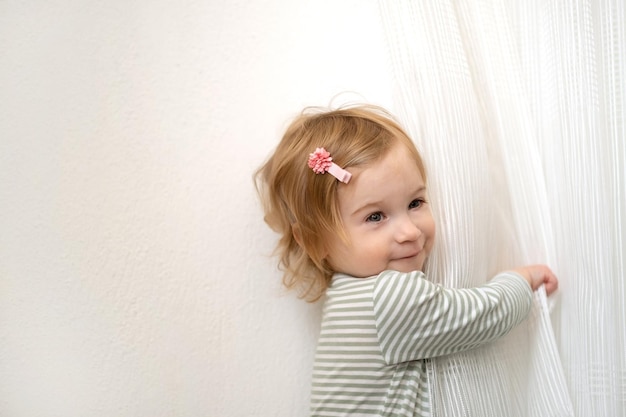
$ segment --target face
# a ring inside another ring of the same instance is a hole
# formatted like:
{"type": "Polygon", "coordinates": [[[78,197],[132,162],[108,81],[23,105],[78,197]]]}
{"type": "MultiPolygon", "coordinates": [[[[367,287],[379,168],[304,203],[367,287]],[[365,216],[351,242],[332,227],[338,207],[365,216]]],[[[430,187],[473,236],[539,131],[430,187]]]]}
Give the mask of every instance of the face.
{"type": "Polygon", "coordinates": [[[404,145],[398,142],[382,159],[363,168],[351,168],[352,178],[348,184],[340,184],[338,190],[338,198],[341,217],[349,240],[346,245],[338,236],[331,237],[329,243],[327,260],[334,270],[357,277],[367,277],[375,275],[385,270],[394,270],[404,272],[422,270],[424,263],[433,246],[435,234],[435,223],[426,199],[427,195],[424,181],[414,160],[404,145]]]}

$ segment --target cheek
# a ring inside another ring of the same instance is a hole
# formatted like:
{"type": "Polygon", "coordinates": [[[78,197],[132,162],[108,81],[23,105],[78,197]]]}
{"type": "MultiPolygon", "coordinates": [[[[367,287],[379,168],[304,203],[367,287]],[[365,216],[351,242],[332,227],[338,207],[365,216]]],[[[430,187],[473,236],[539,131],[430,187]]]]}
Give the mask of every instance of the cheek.
{"type": "Polygon", "coordinates": [[[436,236],[436,225],[434,219],[431,217],[424,230],[426,231],[427,237],[427,241],[426,245],[427,249],[427,251],[429,254],[434,244],[436,236]]]}

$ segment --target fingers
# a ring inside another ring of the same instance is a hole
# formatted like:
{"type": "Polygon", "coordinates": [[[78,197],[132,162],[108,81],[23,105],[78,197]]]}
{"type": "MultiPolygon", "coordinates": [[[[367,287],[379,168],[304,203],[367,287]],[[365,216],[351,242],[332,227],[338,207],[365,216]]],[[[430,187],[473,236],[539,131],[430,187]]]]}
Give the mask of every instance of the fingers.
{"type": "Polygon", "coordinates": [[[531,268],[533,272],[532,274],[534,276],[537,288],[542,284],[544,285],[547,295],[554,293],[558,288],[558,280],[556,276],[548,266],[544,265],[532,265],[531,268]]]}
{"type": "Polygon", "coordinates": [[[529,265],[524,268],[529,272],[531,288],[535,290],[543,284],[545,286],[546,294],[549,295],[555,292],[558,288],[558,280],[556,276],[548,266],[539,264],[540,265],[529,265]]]}
{"type": "Polygon", "coordinates": [[[544,284],[547,296],[555,292],[558,288],[558,280],[554,274],[550,272],[551,273],[545,276],[547,277],[544,277],[544,284]]]}
{"type": "Polygon", "coordinates": [[[558,288],[558,280],[556,276],[548,266],[540,264],[535,265],[528,265],[514,270],[524,277],[528,282],[533,292],[543,284],[545,286],[546,294],[549,295],[555,292],[558,288]]]}

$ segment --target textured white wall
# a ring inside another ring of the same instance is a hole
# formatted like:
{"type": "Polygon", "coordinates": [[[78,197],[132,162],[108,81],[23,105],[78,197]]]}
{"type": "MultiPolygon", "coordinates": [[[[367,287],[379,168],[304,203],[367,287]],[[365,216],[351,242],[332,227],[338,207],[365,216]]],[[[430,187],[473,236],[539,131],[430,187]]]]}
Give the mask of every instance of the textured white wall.
{"type": "Polygon", "coordinates": [[[354,90],[376,104],[391,105],[391,83],[378,11],[375,0],[325,0],[228,2],[208,1],[119,0],[80,2],[65,0],[22,2],[0,1],[0,416],[291,416],[306,415],[311,362],[318,324],[319,306],[309,305],[282,291],[274,260],[268,257],[276,238],[264,225],[250,176],[278,140],[287,120],[304,105],[324,105],[338,92],[354,90]]]}

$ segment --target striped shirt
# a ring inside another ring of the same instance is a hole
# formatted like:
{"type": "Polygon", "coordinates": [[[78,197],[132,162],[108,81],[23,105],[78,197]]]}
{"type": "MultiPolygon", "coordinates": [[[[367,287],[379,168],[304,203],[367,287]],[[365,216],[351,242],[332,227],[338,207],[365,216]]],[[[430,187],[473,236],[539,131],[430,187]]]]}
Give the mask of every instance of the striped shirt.
{"type": "Polygon", "coordinates": [[[356,278],[341,274],[335,275],[327,293],[320,336],[315,357],[311,398],[311,416],[430,416],[431,403],[426,365],[427,359],[474,348],[504,335],[527,316],[532,302],[532,293],[525,279],[513,272],[500,273],[484,286],[465,289],[444,288],[427,280],[422,272],[403,273],[392,271],[385,271],[377,276],[369,278],[356,278]]]}

